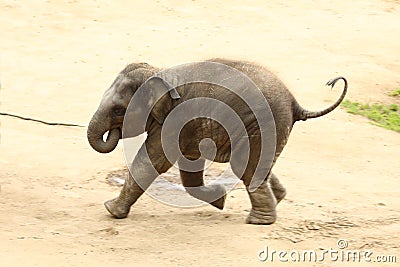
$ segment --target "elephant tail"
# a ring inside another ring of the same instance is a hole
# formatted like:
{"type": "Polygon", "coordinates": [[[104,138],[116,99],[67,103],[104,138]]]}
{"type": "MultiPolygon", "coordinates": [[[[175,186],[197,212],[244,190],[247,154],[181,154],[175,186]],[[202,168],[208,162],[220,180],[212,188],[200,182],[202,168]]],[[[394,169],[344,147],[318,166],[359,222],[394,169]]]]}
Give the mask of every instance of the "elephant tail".
{"type": "Polygon", "coordinates": [[[347,92],[348,85],[347,80],[343,77],[336,77],[336,78],[329,80],[326,85],[330,86],[333,88],[337,81],[342,80],[344,81],[344,88],[342,93],[338,100],[333,104],[329,107],[323,110],[319,111],[309,111],[304,109],[299,106],[297,109],[298,110],[297,115],[297,119],[295,120],[302,120],[304,121],[311,118],[315,118],[326,115],[327,114],[337,108],[343,100],[347,92]]]}

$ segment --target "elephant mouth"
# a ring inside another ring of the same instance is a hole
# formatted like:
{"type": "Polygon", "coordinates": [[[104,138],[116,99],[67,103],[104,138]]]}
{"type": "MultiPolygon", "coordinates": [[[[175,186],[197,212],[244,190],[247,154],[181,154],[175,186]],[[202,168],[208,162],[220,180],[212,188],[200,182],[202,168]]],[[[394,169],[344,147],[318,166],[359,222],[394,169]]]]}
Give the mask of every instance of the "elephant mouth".
{"type": "Polygon", "coordinates": [[[122,139],[122,128],[120,127],[112,127],[112,128],[104,133],[102,138],[105,143],[110,137],[110,133],[116,129],[118,130],[119,134],[119,138],[118,138],[119,140],[122,139]]]}

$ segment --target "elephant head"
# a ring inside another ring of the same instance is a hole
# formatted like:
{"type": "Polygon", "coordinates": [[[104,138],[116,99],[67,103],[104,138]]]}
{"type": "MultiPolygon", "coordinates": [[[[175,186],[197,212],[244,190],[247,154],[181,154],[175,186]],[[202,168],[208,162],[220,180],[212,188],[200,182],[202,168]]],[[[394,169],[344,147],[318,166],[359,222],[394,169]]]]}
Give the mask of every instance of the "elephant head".
{"type": "Polygon", "coordinates": [[[137,114],[138,120],[130,121],[130,130],[130,136],[136,136],[146,131],[145,126],[149,119],[154,119],[161,125],[166,115],[172,109],[172,98],[179,98],[179,94],[163,79],[154,75],[158,70],[146,63],[134,63],[128,65],[125,69],[121,71],[110,87],[104,94],[99,106],[92,118],[88,126],[87,135],[89,143],[97,152],[104,153],[108,153],[114,150],[122,136],[122,127],[128,106],[132,98],[136,93],[140,100],[134,102],[140,104],[137,106],[129,106],[129,111],[137,114]],[[140,114],[149,114],[152,115],[144,120],[141,118],[140,114]],[[103,136],[108,133],[106,141],[103,140],[103,136]],[[152,112],[145,112],[150,109],[152,112]],[[169,90],[170,94],[166,94],[169,90]]]}

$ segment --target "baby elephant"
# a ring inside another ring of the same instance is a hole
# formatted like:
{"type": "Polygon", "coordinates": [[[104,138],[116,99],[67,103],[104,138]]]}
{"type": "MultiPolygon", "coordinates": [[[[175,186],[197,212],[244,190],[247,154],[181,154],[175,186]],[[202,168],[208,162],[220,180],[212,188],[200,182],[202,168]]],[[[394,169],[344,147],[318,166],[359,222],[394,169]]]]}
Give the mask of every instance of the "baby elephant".
{"type": "Polygon", "coordinates": [[[344,80],[344,89],[339,99],[331,106],[321,111],[313,112],[303,109],[281,81],[264,67],[249,62],[220,59],[213,59],[203,62],[193,63],[179,68],[162,70],[145,63],[132,63],[121,71],[111,86],[105,93],[97,110],[90,122],[87,133],[89,143],[99,153],[109,153],[114,149],[121,138],[132,137],[147,131],[147,137],[132,163],[129,174],[118,198],[106,202],[105,207],[115,218],[124,218],[128,216],[130,208],[159,175],[166,172],[176,161],[179,167],[182,183],[189,195],[223,210],[226,194],[225,188],[219,184],[205,185],[203,179],[204,164],[206,159],[218,162],[229,162],[233,172],[245,184],[252,206],[246,222],[253,224],[270,224],[276,221],[276,204],[286,196],[285,189],[271,170],[284,147],[295,122],[322,116],[337,108],[347,93],[347,80],[341,76],[326,83],[333,87],[338,80],[344,80]],[[104,133],[108,133],[106,140],[102,140],[104,133]]]}

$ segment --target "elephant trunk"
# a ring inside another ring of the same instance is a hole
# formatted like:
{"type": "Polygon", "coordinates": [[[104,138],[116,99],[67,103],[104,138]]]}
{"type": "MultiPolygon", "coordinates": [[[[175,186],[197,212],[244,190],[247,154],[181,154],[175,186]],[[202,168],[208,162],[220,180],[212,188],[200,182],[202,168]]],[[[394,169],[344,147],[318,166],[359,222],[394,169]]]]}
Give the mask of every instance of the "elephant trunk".
{"type": "Polygon", "coordinates": [[[89,124],[87,132],[87,136],[89,143],[93,149],[100,153],[108,153],[114,150],[117,145],[119,140],[121,136],[121,133],[119,128],[110,129],[110,124],[99,118],[98,112],[97,111],[91,120],[89,124]],[[106,141],[103,140],[103,136],[107,131],[108,133],[106,141]]]}

